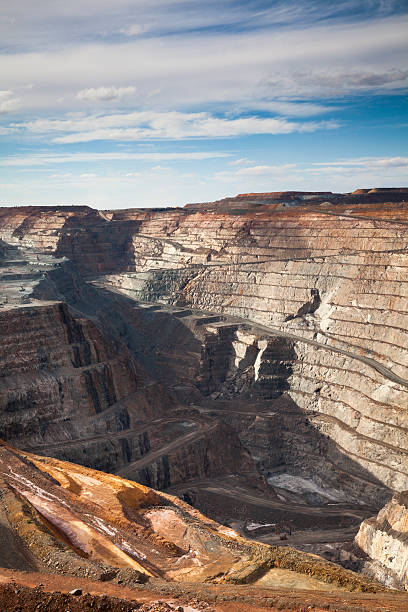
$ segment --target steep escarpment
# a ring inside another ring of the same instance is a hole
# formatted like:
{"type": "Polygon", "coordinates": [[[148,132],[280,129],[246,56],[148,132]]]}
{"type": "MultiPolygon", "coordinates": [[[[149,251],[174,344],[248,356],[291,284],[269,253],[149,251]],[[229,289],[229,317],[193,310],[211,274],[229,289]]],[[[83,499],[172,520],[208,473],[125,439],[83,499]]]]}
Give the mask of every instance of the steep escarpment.
{"type": "Polygon", "coordinates": [[[1,354],[0,369],[1,381],[1,436],[22,445],[38,445],[52,441],[70,439],[98,431],[98,427],[107,429],[99,415],[109,411],[112,424],[122,428],[129,422],[130,417],[125,405],[128,398],[133,394],[137,394],[144,385],[143,374],[130,353],[113,339],[107,339],[89,319],[74,316],[66,304],[56,302],[42,305],[8,308],[0,313],[1,354]]]}
{"type": "Polygon", "coordinates": [[[132,235],[137,229],[138,223],[134,221],[109,223],[105,215],[86,206],[59,207],[30,207],[4,208],[0,210],[0,235],[7,244],[46,253],[52,253],[60,257],[67,257],[72,260],[80,262],[83,273],[88,274],[105,273],[109,271],[128,270],[134,259],[132,247],[132,235]]]}
{"type": "Polygon", "coordinates": [[[397,493],[376,516],[366,520],[362,523],[358,533],[355,538],[357,549],[365,554],[361,563],[366,574],[394,588],[402,588],[406,590],[408,586],[408,492],[397,493]]]}
{"type": "MultiPolygon", "coordinates": [[[[165,380],[157,380],[153,367],[147,372],[151,360],[142,358],[147,346],[140,341],[145,335],[139,324],[140,318],[123,298],[113,302],[102,297],[92,307],[105,313],[97,325],[89,318],[82,316],[62,302],[34,300],[32,304],[7,304],[0,313],[1,354],[0,427],[2,437],[20,447],[99,469],[115,472],[122,471],[140,481],[162,488],[196,477],[239,472],[254,472],[257,480],[256,467],[231,430],[221,423],[214,424],[197,412],[177,402],[164,388],[165,380]],[[229,452],[222,452],[225,437],[232,437],[229,452]],[[115,312],[115,304],[118,308],[113,322],[104,324],[109,314],[115,312]],[[127,328],[135,330],[128,337],[127,328]]],[[[92,297],[97,300],[98,292],[88,287],[76,276],[70,279],[70,270],[63,268],[65,273],[57,268],[55,282],[46,277],[43,290],[58,294],[69,289],[78,294],[79,303],[92,297]]]]}
{"type": "Polygon", "coordinates": [[[315,209],[298,207],[285,212],[261,212],[254,215],[202,214],[184,216],[169,212],[158,213],[153,219],[142,221],[140,231],[155,238],[150,242],[144,237],[145,249],[135,262],[136,272],[105,277],[103,282],[139,300],[164,302],[240,318],[260,325],[266,335],[291,338],[293,342],[290,376],[286,376],[288,394],[313,428],[332,440],[340,455],[347,457],[384,484],[386,490],[401,490],[407,487],[407,348],[403,317],[407,309],[406,272],[407,225],[403,218],[405,207],[389,204],[380,208],[372,205],[315,209]],[[162,239],[162,252],[157,256],[157,243],[162,239]]]}
{"type": "MultiPolygon", "coordinates": [[[[150,358],[144,361],[145,366],[155,372],[172,395],[195,406],[202,414],[223,422],[236,432],[244,448],[249,450],[262,474],[273,483],[275,476],[283,472],[314,479],[322,488],[311,495],[310,499],[371,501],[386,499],[390,492],[383,482],[352,457],[348,456],[323,428],[319,421],[319,416],[305,410],[294,400],[291,385],[295,369],[299,366],[298,345],[292,337],[276,335],[260,326],[253,325],[226,317],[206,315],[198,311],[145,304],[139,307],[140,317],[139,326],[146,336],[140,335],[140,355],[149,354],[150,358]],[[153,335],[156,328],[161,330],[160,335],[153,335]]],[[[319,390],[315,381],[314,395],[318,400],[319,390]]],[[[353,433],[350,427],[348,433],[353,445],[353,433]]]]}
{"type": "MultiPolygon", "coordinates": [[[[199,499],[205,490],[222,501],[256,482],[254,499],[277,512],[279,498],[298,505],[299,513],[309,504],[325,508],[330,504],[353,504],[354,520],[374,514],[396,492],[408,489],[408,420],[407,287],[408,213],[406,190],[361,190],[355,194],[297,193],[246,194],[218,202],[178,209],[97,211],[84,207],[2,209],[1,214],[3,313],[11,338],[4,356],[7,395],[2,394],[3,435],[20,447],[118,473],[161,489],[185,484],[184,494],[199,499]],[[31,340],[19,348],[19,367],[32,362],[34,367],[13,371],[13,346],[19,347],[18,327],[26,329],[31,340]],[[33,311],[33,327],[18,317],[33,311]],[[72,321],[61,324],[61,308],[72,321]]],[[[250,511],[231,510],[244,526],[250,511]]],[[[276,516],[257,519],[274,525],[276,516]]]]}

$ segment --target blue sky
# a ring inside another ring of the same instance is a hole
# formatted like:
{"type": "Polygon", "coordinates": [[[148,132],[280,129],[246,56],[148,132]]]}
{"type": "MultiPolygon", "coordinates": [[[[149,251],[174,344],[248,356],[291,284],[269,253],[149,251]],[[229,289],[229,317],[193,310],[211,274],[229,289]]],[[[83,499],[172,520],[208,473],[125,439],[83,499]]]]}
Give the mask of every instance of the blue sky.
{"type": "Polygon", "coordinates": [[[408,125],[407,102],[408,76],[408,5],[406,0],[304,0],[292,1],[184,0],[41,0],[22,0],[0,3],[0,205],[33,204],[87,204],[100,208],[171,205],[210,200],[243,192],[295,189],[346,191],[369,186],[406,186],[408,182],[408,125]]]}

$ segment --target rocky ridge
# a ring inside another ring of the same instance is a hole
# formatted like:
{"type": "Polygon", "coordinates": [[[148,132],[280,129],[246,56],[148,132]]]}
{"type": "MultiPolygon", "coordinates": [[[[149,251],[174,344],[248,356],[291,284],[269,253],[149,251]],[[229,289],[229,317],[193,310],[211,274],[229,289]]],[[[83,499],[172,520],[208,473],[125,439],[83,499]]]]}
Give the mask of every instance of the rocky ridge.
{"type": "MultiPolygon", "coordinates": [[[[175,497],[155,491],[137,483],[76,465],[15,450],[3,442],[0,447],[0,481],[3,524],[7,520],[8,535],[13,544],[15,554],[25,555],[26,567],[41,569],[49,565],[48,572],[97,577],[107,573],[106,579],[127,579],[136,584],[154,577],[173,581],[229,583],[253,583],[275,566],[307,575],[347,590],[370,591],[383,591],[384,587],[316,557],[287,548],[282,549],[246,540],[231,529],[217,524],[175,497]]],[[[0,557],[10,560],[10,551],[3,551],[0,557]]]]}
{"type": "Polygon", "coordinates": [[[397,493],[376,516],[363,521],[355,538],[355,542],[358,551],[365,553],[362,563],[365,573],[370,576],[393,588],[408,590],[408,492],[397,493]]]}

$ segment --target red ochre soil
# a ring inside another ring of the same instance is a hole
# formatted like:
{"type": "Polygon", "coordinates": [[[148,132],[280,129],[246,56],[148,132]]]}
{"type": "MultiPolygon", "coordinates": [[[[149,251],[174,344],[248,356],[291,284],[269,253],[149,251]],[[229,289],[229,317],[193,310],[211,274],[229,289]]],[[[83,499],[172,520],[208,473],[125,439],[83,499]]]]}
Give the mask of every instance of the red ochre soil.
{"type": "Polygon", "coordinates": [[[114,476],[72,464],[19,451],[2,442],[0,457],[2,502],[7,510],[8,523],[14,534],[14,543],[18,550],[28,546],[33,565],[33,572],[0,569],[0,610],[115,610],[176,610],[179,605],[187,612],[206,611],[274,610],[408,610],[407,594],[387,592],[385,588],[316,557],[288,549],[282,550],[246,540],[234,532],[208,519],[176,498],[114,476]],[[301,581],[297,590],[259,585],[256,579],[273,567],[290,570],[316,591],[305,591],[301,581]],[[115,576],[125,576],[118,584],[107,583],[112,578],[109,566],[115,576]],[[126,572],[134,572],[134,582],[126,582],[126,572]],[[83,569],[99,582],[80,576],[83,569]],[[81,589],[81,595],[67,596],[73,589],[81,589]],[[57,575],[47,574],[46,561],[50,571],[61,572],[57,575]],[[126,555],[123,549],[125,545],[132,554],[126,555]],[[103,571],[94,573],[99,566],[103,571]]]}
{"type": "Polygon", "coordinates": [[[150,584],[148,588],[131,589],[110,583],[92,581],[87,579],[38,573],[27,573],[0,569],[0,610],[28,611],[35,610],[81,612],[85,610],[97,610],[117,612],[136,610],[143,612],[158,612],[176,610],[187,612],[232,612],[295,611],[299,612],[331,610],[347,612],[403,612],[408,610],[408,597],[401,593],[361,594],[349,593],[326,593],[242,586],[229,587],[220,585],[174,584],[150,584]],[[70,595],[70,591],[81,589],[82,595],[70,595]]]}

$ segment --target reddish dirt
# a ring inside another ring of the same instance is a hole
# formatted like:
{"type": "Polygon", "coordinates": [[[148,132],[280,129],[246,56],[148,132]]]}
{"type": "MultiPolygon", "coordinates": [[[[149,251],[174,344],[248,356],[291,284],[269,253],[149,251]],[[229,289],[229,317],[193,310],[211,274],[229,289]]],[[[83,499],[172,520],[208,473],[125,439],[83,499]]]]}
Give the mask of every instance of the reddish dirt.
{"type": "Polygon", "coordinates": [[[141,612],[160,612],[183,609],[187,612],[194,610],[210,612],[272,612],[278,610],[304,612],[311,610],[318,612],[326,610],[349,612],[408,612],[408,595],[404,593],[361,594],[342,592],[325,593],[244,586],[177,584],[157,582],[136,589],[132,589],[109,583],[93,581],[86,579],[37,573],[29,573],[0,569],[0,611],[25,612],[31,610],[45,610],[49,612],[95,610],[118,612],[137,610],[141,612]],[[82,595],[70,595],[70,590],[81,589],[82,595]]]}

